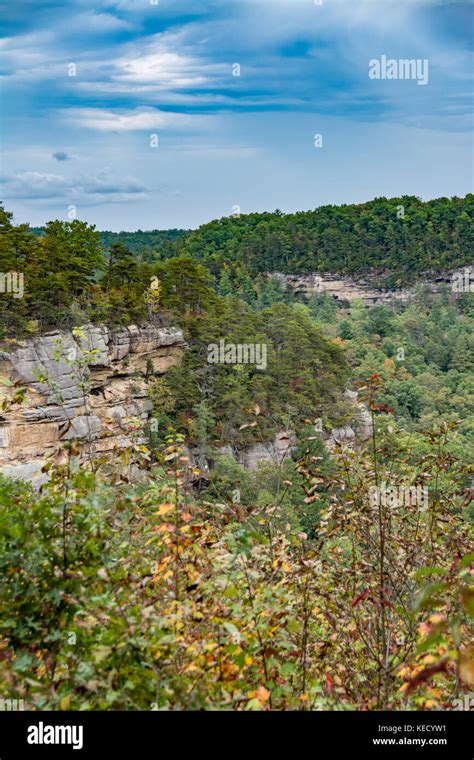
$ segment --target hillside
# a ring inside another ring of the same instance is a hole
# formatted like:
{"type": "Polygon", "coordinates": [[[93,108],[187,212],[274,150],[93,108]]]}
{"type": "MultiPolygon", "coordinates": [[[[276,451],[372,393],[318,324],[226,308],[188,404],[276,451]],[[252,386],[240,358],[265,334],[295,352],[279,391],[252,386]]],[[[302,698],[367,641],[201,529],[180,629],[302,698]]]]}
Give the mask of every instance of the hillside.
{"type": "MultiPolygon", "coordinates": [[[[156,257],[157,251],[161,256],[171,255],[174,246],[168,245],[177,241],[184,236],[190,233],[185,230],[172,229],[168,230],[152,230],[146,231],[138,230],[133,232],[121,231],[123,232],[100,231],[100,238],[103,249],[106,252],[111,248],[113,244],[118,243],[125,245],[132,254],[143,257],[144,259],[156,257]]],[[[44,227],[31,227],[30,229],[33,234],[41,237],[44,233],[44,227]]]]}
{"type": "MultiPolygon", "coordinates": [[[[135,255],[142,255],[149,261],[183,252],[203,262],[213,274],[219,275],[224,268],[243,269],[251,275],[279,271],[290,274],[321,272],[371,275],[387,287],[397,287],[412,281],[413,276],[425,272],[444,272],[472,262],[474,205],[474,194],[462,198],[440,198],[424,202],[413,196],[394,198],[379,198],[360,204],[322,206],[314,210],[288,214],[277,211],[270,213],[253,213],[221,218],[204,225],[195,231],[175,230],[160,230],[128,232],[99,232],[103,247],[106,251],[115,243],[122,243],[135,255]]],[[[33,228],[37,235],[41,228],[33,228]]]]}
{"type": "Polygon", "coordinates": [[[405,198],[405,219],[393,217],[397,199],[291,215],[257,214],[215,221],[191,233],[128,233],[106,238],[85,221],[51,221],[38,236],[0,207],[0,449],[0,676],[8,699],[24,700],[28,708],[51,710],[455,710],[473,687],[472,658],[472,474],[470,448],[474,431],[472,289],[468,271],[456,291],[451,276],[441,277],[437,292],[405,287],[393,298],[362,290],[361,273],[373,284],[413,284],[427,269],[446,272],[467,263],[472,197],[423,203],[405,198]],[[305,270],[343,273],[303,277],[305,270]]]}
{"type": "Polygon", "coordinates": [[[464,198],[441,198],[425,202],[411,196],[389,199],[379,198],[364,204],[320,207],[313,211],[290,214],[251,214],[220,219],[203,226],[178,242],[180,249],[201,260],[217,275],[225,266],[245,268],[251,276],[258,273],[279,271],[292,274],[316,272],[335,272],[347,274],[371,273],[375,275],[385,274],[384,283],[388,286],[398,286],[412,281],[417,274],[428,271],[441,271],[464,265],[471,260],[473,247],[472,222],[474,215],[474,195],[468,195],[464,198]]]}

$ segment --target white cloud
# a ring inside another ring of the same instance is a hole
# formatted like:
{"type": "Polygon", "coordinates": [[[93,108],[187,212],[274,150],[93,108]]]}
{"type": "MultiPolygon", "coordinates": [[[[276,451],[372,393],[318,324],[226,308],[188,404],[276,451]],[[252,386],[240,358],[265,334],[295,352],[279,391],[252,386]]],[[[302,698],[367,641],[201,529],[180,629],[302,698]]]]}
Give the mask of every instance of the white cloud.
{"type": "MultiPolygon", "coordinates": [[[[198,62],[172,52],[163,50],[130,58],[125,57],[114,62],[120,71],[112,77],[116,81],[123,81],[131,83],[152,84],[164,87],[182,87],[201,86],[207,82],[207,77],[195,72],[199,67],[198,62]]],[[[201,63],[201,72],[203,67],[201,63]]]]}
{"type": "Polygon", "coordinates": [[[0,42],[0,49],[2,53],[3,68],[6,73],[1,77],[20,75],[26,71],[37,72],[39,68],[48,62],[47,50],[54,44],[54,36],[49,32],[39,32],[32,34],[28,34],[3,38],[0,42]]]}
{"type": "Polygon", "coordinates": [[[68,184],[66,180],[62,175],[58,175],[39,172],[25,171],[12,175],[2,176],[3,194],[5,198],[26,198],[30,199],[39,198],[51,198],[61,196],[68,188],[68,184]]]}
{"type": "Polygon", "coordinates": [[[94,108],[80,108],[68,109],[61,112],[65,119],[77,126],[105,132],[125,132],[169,128],[181,128],[191,125],[203,125],[206,120],[206,117],[164,112],[153,108],[142,107],[130,110],[113,110],[94,108]]]}
{"type": "Polygon", "coordinates": [[[2,178],[3,188],[3,195],[5,199],[24,199],[41,201],[55,198],[63,200],[65,204],[72,203],[80,203],[89,205],[99,203],[111,203],[129,200],[145,200],[148,196],[146,190],[142,183],[133,177],[118,177],[109,167],[94,173],[84,174],[76,178],[67,178],[62,175],[51,174],[39,172],[20,172],[2,178]]]}
{"type": "Polygon", "coordinates": [[[113,32],[119,30],[128,30],[134,28],[130,22],[108,13],[98,13],[94,11],[88,12],[79,14],[74,17],[74,26],[75,30],[96,33],[113,32]]]}

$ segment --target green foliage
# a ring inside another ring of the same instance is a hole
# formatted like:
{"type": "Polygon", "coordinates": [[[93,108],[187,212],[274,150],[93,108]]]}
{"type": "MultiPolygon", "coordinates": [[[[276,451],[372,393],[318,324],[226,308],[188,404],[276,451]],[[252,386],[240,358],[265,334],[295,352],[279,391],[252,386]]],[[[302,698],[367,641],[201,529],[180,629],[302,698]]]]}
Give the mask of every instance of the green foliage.
{"type": "MultiPolygon", "coordinates": [[[[22,698],[36,709],[447,709],[474,684],[469,641],[473,593],[468,534],[472,485],[468,444],[474,432],[472,299],[442,293],[432,301],[423,293],[409,306],[364,308],[360,301],[343,310],[329,296],[314,296],[304,305],[266,272],[371,271],[386,285],[401,285],[415,274],[464,264],[473,196],[424,202],[408,197],[289,215],[279,212],[219,220],[191,233],[100,233],[83,222],[50,222],[38,237],[0,208],[0,270],[25,273],[25,299],[0,298],[1,337],[18,337],[46,329],[104,321],[112,326],[148,320],[182,326],[187,344],[181,363],[157,378],[150,359],[145,378],[153,407],[147,448],[137,427],[137,440],[123,451],[95,460],[89,450],[83,467],[74,459],[74,443],[65,451],[66,465],[46,467],[52,480],[37,493],[27,486],[0,477],[0,670],[4,696],[22,698]],[[356,410],[343,393],[351,379],[372,419],[372,435],[354,446],[324,443],[324,433],[352,421],[356,410]],[[266,346],[266,371],[251,363],[209,363],[208,346],[226,343],[266,346]],[[288,457],[263,462],[253,472],[238,464],[255,444],[269,451],[277,432],[294,435],[288,457]],[[373,499],[387,484],[411,495],[399,504],[373,499]],[[412,503],[412,488],[426,488],[426,504],[412,503]],[[140,484],[129,483],[134,464],[140,465],[140,484]],[[398,204],[405,206],[404,220],[397,217],[398,204]]],[[[76,365],[85,394],[90,389],[87,351],[76,365]]],[[[24,400],[25,388],[10,388],[2,413],[24,400]]],[[[59,404],[64,400],[51,382],[59,404]]]]}
{"type": "Polygon", "coordinates": [[[189,424],[203,399],[216,423],[209,433],[214,445],[239,444],[261,439],[266,440],[277,431],[290,425],[300,429],[304,418],[330,416],[335,422],[348,411],[340,399],[348,373],[342,349],[325,338],[305,307],[299,304],[293,307],[278,303],[263,311],[254,311],[237,299],[211,298],[204,294],[209,310],[187,319],[181,318],[188,347],[179,366],[171,369],[166,376],[166,383],[176,401],[175,410],[181,431],[193,437],[189,424]],[[263,371],[251,364],[208,364],[208,345],[218,344],[222,338],[226,343],[264,345],[267,351],[267,368],[263,371]],[[262,411],[255,425],[251,425],[248,415],[257,403],[262,411]]]}
{"type": "MultiPolygon", "coordinates": [[[[15,272],[24,275],[30,260],[34,257],[38,250],[38,243],[34,236],[30,233],[27,225],[20,225],[16,226],[12,224],[12,213],[5,211],[2,205],[0,205],[0,273],[6,273],[15,272]]],[[[23,286],[27,297],[16,299],[12,294],[0,293],[0,339],[6,335],[21,332],[25,329],[28,319],[28,281],[23,286]]]]}
{"type": "MultiPolygon", "coordinates": [[[[288,504],[275,496],[276,471],[260,472],[260,503],[253,502],[244,479],[249,477],[228,460],[219,467],[220,484],[240,481],[247,505],[191,490],[187,481],[187,462],[182,437],[170,433],[162,450],[162,462],[146,485],[124,487],[115,479],[68,467],[56,472],[39,497],[26,487],[0,479],[0,642],[2,653],[0,676],[6,697],[22,699],[35,709],[107,710],[204,709],[231,710],[358,709],[426,709],[446,705],[472,683],[467,641],[472,604],[466,529],[457,486],[463,467],[443,452],[449,432],[446,428],[427,439],[427,455],[415,470],[394,437],[377,431],[372,452],[337,452],[330,473],[324,460],[309,447],[298,464],[301,489],[320,514],[313,538],[286,519],[288,504]],[[396,476],[407,484],[422,478],[432,494],[428,511],[413,507],[373,509],[371,485],[396,476]],[[450,481],[439,489],[440,478],[449,472],[450,481]]],[[[280,473],[286,484],[287,468],[280,473]]]]}
{"type": "Polygon", "coordinates": [[[474,195],[463,198],[442,198],[424,202],[415,197],[379,198],[364,204],[320,207],[313,211],[290,214],[273,213],[253,214],[222,218],[205,225],[178,241],[178,248],[205,262],[216,275],[226,266],[239,267],[252,277],[260,272],[274,272],[301,273],[318,271],[351,273],[378,272],[381,281],[390,287],[412,282],[415,274],[430,270],[445,270],[469,263],[468,253],[472,248],[472,223],[474,195]],[[404,208],[404,218],[399,217],[400,206],[404,208]]]}
{"type": "Polygon", "coordinates": [[[186,230],[171,229],[169,230],[158,230],[126,232],[119,232],[101,231],[100,238],[104,251],[111,250],[114,245],[118,244],[123,246],[133,254],[135,258],[141,258],[145,261],[151,263],[155,261],[159,258],[167,258],[173,255],[175,249],[173,244],[188,233],[186,230]]]}
{"type": "MultiPolygon", "coordinates": [[[[50,222],[36,235],[25,225],[12,225],[10,213],[0,210],[0,271],[20,271],[25,275],[26,297],[16,301],[10,297],[1,304],[4,335],[52,327],[68,327],[89,321],[122,324],[147,318],[143,297],[153,275],[163,281],[163,308],[175,311],[187,307],[192,313],[208,309],[209,290],[214,284],[209,274],[216,277],[217,291],[222,296],[235,295],[256,309],[265,309],[280,301],[289,304],[295,299],[291,291],[282,290],[277,279],[267,278],[269,272],[302,273],[316,271],[353,273],[370,273],[374,285],[393,287],[412,282],[418,273],[444,271],[467,264],[474,195],[463,198],[443,198],[426,202],[410,196],[391,199],[380,198],[365,204],[342,206],[325,206],[312,211],[286,215],[281,212],[245,215],[220,219],[191,232],[175,230],[128,233],[100,233],[80,220],[50,222]],[[404,207],[404,219],[398,217],[400,205],[404,207]]],[[[312,299],[309,305],[317,321],[329,321],[334,315],[334,303],[327,299],[312,299]]],[[[384,310],[375,308],[370,328],[382,338],[386,337],[390,320],[384,310]]]]}
{"type": "Polygon", "coordinates": [[[29,488],[0,479],[0,559],[2,610],[0,626],[1,635],[8,638],[15,646],[23,647],[32,636],[49,652],[55,651],[58,641],[73,618],[73,609],[65,597],[78,593],[100,564],[102,550],[107,533],[104,518],[108,510],[110,498],[99,489],[93,490],[93,476],[84,470],[71,477],[67,492],[51,491],[46,498],[35,498],[29,488]],[[28,504],[27,508],[19,509],[19,504],[28,504]]]}
{"type": "Polygon", "coordinates": [[[190,313],[194,317],[210,308],[216,300],[215,295],[211,287],[212,279],[203,265],[196,262],[189,256],[174,257],[163,264],[155,266],[154,272],[159,278],[162,285],[162,304],[166,308],[179,313],[190,313]]]}
{"type": "Polygon", "coordinates": [[[105,263],[101,253],[99,236],[94,227],[78,220],[67,222],[55,221],[47,224],[43,235],[40,239],[35,259],[31,263],[31,268],[27,267],[25,274],[29,286],[31,310],[38,315],[42,321],[49,325],[54,319],[57,325],[62,318],[67,325],[71,301],[76,303],[79,308],[87,308],[91,290],[99,273],[103,268],[105,263]]]}
{"type": "Polygon", "coordinates": [[[471,319],[467,318],[459,300],[439,294],[427,305],[418,299],[408,305],[394,309],[384,306],[367,309],[354,302],[349,313],[342,309],[325,320],[319,315],[318,325],[328,337],[336,333],[343,341],[351,367],[352,380],[359,381],[375,372],[384,379],[382,401],[392,408],[397,419],[412,433],[425,431],[442,420],[457,423],[458,454],[468,460],[471,435],[474,425],[474,398],[472,392],[472,376],[474,348],[474,336],[471,319]]]}

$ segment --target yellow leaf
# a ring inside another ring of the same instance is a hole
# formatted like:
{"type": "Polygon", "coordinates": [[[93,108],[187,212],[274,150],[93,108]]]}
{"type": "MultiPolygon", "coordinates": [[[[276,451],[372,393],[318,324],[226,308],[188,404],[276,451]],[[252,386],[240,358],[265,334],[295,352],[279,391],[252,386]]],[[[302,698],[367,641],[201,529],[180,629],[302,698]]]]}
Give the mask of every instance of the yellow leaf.
{"type": "Polygon", "coordinates": [[[175,508],[173,504],[169,503],[164,503],[162,504],[161,504],[158,510],[158,514],[159,516],[163,516],[169,513],[170,512],[175,508]]]}
{"type": "Polygon", "coordinates": [[[253,698],[248,701],[246,706],[246,710],[255,711],[261,710],[262,706],[259,700],[257,699],[253,699],[253,698]]]}
{"type": "Polygon", "coordinates": [[[109,656],[112,651],[112,647],[106,646],[97,646],[91,653],[94,660],[95,664],[99,664],[109,656]]]}
{"type": "Polygon", "coordinates": [[[270,696],[270,692],[263,686],[260,686],[255,692],[255,698],[262,704],[263,704],[268,700],[270,696]]]}
{"type": "Polygon", "coordinates": [[[418,626],[417,630],[420,636],[424,636],[429,634],[431,627],[426,623],[422,623],[418,626]]]}

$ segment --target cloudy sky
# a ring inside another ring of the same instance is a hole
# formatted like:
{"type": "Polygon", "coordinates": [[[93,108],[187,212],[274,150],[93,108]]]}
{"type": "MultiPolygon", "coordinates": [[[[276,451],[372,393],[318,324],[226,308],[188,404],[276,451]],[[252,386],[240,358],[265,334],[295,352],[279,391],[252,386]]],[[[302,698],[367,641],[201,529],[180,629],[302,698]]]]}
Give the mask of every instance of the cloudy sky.
{"type": "Polygon", "coordinates": [[[472,193],[472,53],[473,3],[446,0],[126,0],[0,0],[1,36],[2,199],[18,221],[39,225],[52,218],[68,219],[68,209],[75,205],[78,217],[107,230],[189,227],[236,211],[304,210],[328,203],[362,202],[377,196],[412,194],[427,198],[472,193]],[[370,79],[369,60],[387,58],[428,60],[429,82],[422,86],[414,79],[370,79]]]}

